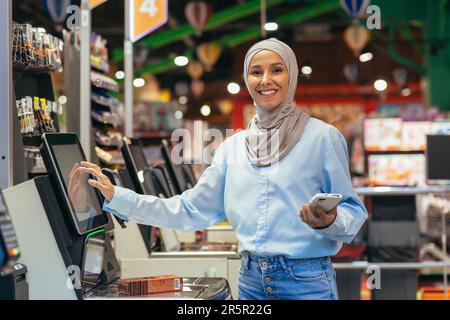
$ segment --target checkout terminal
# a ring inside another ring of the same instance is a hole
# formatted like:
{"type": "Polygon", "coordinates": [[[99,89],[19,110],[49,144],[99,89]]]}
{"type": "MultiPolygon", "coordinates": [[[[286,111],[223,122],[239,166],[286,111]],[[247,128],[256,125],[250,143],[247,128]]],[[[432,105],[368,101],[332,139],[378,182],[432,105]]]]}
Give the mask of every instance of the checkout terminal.
{"type": "MultiPolygon", "coordinates": [[[[140,141],[137,139],[125,137],[121,148],[122,152],[131,182],[126,183],[127,177],[123,183],[120,178],[116,176],[112,181],[115,185],[121,185],[140,194],[156,196],[160,198],[169,198],[175,195],[171,181],[168,177],[166,172],[163,167],[155,168],[149,166],[145,157],[140,141]]],[[[152,227],[145,225],[138,224],[139,229],[143,239],[149,256],[154,248],[161,250],[161,244],[157,242],[155,232],[152,232],[152,227]]],[[[176,251],[180,249],[180,244],[174,230],[165,228],[159,228],[162,238],[166,239],[163,244],[167,251],[176,251]]],[[[122,172],[122,176],[126,174],[122,172]]]]}
{"type": "Polygon", "coordinates": [[[117,283],[121,276],[121,271],[107,231],[111,229],[111,216],[102,210],[102,199],[100,193],[86,183],[91,177],[76,170],[80,162],[86,159],[78,138],[77,134],[45,134],[42,138],[41,151],[49,176],[42,176],[16,186],[5,191],[5,196],[22,247],[21,260],[28,266],[30,293],[30,299],[102,299],[106,298],[173,299],[231,299],[228,283],[224,278],[184,278],[183,291],[171,293],[132,297],[120,291],[117,283]]]}
{"type": "Polygon", "coordinates": [[[23,265],[16,262],[20,256],[20,250],[12,221],[9,215],[8,210],[1,191],[0,189],[0,300],[28,300],[28,284],[26,280],[26,276],[27,268],[23,265]]]}

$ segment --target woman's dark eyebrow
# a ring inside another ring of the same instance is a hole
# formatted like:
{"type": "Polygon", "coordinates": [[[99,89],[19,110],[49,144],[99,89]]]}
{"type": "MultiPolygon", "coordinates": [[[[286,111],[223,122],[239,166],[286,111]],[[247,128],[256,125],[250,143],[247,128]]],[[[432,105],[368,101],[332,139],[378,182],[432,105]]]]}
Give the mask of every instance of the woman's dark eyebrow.
{"type": "MultiPolygon", "coordinates": [[[[269,66],[275,67],[273,66],[284,66],[284,64],[280,62],[275,62],[277,63],[273,63],[269,66]]],[[[249,68],[252,69],[261,68],[261,66],[259,65],[253,65],[249,68]]]]}

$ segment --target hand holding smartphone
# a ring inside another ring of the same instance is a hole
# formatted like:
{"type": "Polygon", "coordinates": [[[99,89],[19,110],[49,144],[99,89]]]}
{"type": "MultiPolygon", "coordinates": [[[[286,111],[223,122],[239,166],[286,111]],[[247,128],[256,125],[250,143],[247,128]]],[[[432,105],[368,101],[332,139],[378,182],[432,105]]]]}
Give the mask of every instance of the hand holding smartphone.
{"type": "Polygon", "coordinates": [[[310,205],[314,204],[320,206],[323,210],[327,212],[331,210],[338,205],[341,200],[344,197],[340,194],[318,193],[312,197],[308,202],[309,206],[310,205]]]}

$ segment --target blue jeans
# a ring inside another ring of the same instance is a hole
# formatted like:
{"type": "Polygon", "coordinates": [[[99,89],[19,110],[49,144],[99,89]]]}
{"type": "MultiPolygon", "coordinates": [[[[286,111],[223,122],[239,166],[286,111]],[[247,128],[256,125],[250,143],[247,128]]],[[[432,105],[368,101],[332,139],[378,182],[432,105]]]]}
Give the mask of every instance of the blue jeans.
{"type": "Polygon", "coordinates": [[[238,290],[238,299],[244,300],[338,300],[335,272],[329,257],[305,259],[290,259],[283,256],[269,257],[259,257],[244,251],[242,254],[238,290]]]}

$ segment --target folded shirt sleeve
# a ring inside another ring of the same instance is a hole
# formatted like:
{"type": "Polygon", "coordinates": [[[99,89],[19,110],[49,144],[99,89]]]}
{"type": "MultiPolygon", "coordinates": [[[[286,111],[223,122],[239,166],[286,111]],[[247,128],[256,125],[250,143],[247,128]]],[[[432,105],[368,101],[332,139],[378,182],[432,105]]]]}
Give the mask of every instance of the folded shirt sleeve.
{"type": "Polygon", "coordinates": [[[341,242],[350,243],[360,230],[368,215],[366,208],[359,197],[354,190],[351,181],[349,170],[349,160],[346,142],[341,133],[336,128],[331,128],[329,137],[324,139],[322,156],[324,165],[322,175],[324,193],[338,193],[343,195],[343,198],[338,206],[336,218],[332,224],[326,228],[317,231],[321,233],[328,239],[341,242]]]}
{"type": "Polygon", "coordinates": [[[224,220],[226,217],[224,207],[224,193],[226,173],[226,161],[224,148],[222,144],[217,151],[212,164],[204,172],[195,186],[181,194],[168,199],[162,199],[155,196],[147,195],[140,195],[130,190],[116,186],[112,201],[105,201],[103,209],[125,220],[132,220],[138,223],[143,224],[189,231],[203,229],[224,220]]]}

